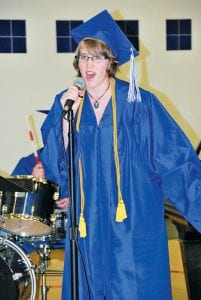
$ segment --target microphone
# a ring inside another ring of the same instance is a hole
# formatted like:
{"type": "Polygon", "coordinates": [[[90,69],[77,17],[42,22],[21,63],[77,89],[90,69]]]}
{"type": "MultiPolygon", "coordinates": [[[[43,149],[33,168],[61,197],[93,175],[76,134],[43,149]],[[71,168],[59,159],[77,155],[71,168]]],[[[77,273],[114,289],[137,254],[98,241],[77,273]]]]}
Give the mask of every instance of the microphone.
{"type": "MultiPolygon", "coordinates": [[[[75,79],[73,83],[73,87],[74,86],[78,88],[78,90],[83,90],[85,87],[85,83],[83,78],[81,77],[79,77],[75,79]]],[[[65,112],[69,111],[72,107],[74,103],[74,100],[70,99],[67,99],[65,104],[64,107],[64,112],[65,112]]]]}

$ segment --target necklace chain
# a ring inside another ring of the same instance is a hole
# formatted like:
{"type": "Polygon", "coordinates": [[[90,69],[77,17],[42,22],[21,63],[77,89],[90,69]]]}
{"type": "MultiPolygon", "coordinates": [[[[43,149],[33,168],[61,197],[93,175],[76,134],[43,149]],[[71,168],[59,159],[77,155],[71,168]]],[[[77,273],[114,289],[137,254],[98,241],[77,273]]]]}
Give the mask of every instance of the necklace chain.
{"type": "Polygon", "coordinates": [[[106,93],[109,89],[110,85],[110,81],[106,89],[103,93],[102,95],[95,99],[95,97],[94,97],[88,92],[87,92],[90,97],[94,100],[96,101],[93,103],[95,109],[96,107],[96,110],[99,106],[99,101],[106,93]]]}

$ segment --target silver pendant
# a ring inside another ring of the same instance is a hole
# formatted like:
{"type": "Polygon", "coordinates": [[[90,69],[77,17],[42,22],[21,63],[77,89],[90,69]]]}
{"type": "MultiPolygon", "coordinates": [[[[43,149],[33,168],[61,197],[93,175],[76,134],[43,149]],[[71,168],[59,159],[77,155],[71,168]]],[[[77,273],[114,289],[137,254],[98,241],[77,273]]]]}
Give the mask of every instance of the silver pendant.
{"type": "Polygon", "coordinates": [[[95,109],[99,108],[99,102],[96,100],[94,103],[94,107],[95,109]]]}

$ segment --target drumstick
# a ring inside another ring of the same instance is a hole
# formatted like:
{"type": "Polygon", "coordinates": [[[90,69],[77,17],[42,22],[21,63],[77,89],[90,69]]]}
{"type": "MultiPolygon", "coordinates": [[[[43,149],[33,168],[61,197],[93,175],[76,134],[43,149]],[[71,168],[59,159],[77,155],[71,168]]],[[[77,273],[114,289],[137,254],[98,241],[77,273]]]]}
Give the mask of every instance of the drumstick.
{"type": "Polygon", "coordinates": [[[35,138],[33,133],[31,120],[31,116],[29,115],[25,115],[25,121],[26,119],[27,126],[29,137],[30,140],[33,148],[34,155],[36,162],[37,163],[41,162],[40,161],[37,151],[37,147],[35,138]]]}

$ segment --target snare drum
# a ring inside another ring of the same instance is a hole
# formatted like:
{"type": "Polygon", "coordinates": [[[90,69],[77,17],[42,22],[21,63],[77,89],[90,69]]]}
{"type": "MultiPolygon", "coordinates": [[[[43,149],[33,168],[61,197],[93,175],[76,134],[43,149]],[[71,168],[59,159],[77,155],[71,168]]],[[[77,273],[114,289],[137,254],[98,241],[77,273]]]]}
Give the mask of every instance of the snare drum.
{"type": "Polygon", "coordinates": [[[36,294],[36,279],[33,265],[31,261],[19,247],[9,240],[0,237],[0,295],[1,299],[13,300],[24,299],[35,300],[36,294]]]}
{"type": "Polygon", "coordinates": [[[16,181],[17,178],[17,184],[20,185],[25,180],[29,179],[32,183],[28,185],[34,187],[33,191],[29,192],[25,191],[24,192],[20,191],[15,192],[7,191],[1,191],[0,210],[1,217],[0,224],[0,228],[5,231],[9,233],[23,237],[44,236],[51,234],[52,229],[51,224],[50,217],[54,210],[55,205],[55,201],[58,197],[58,186],[51,182],[44,179],[37,179],[32,176],[15,176],[10,178],[16,181]]]}

